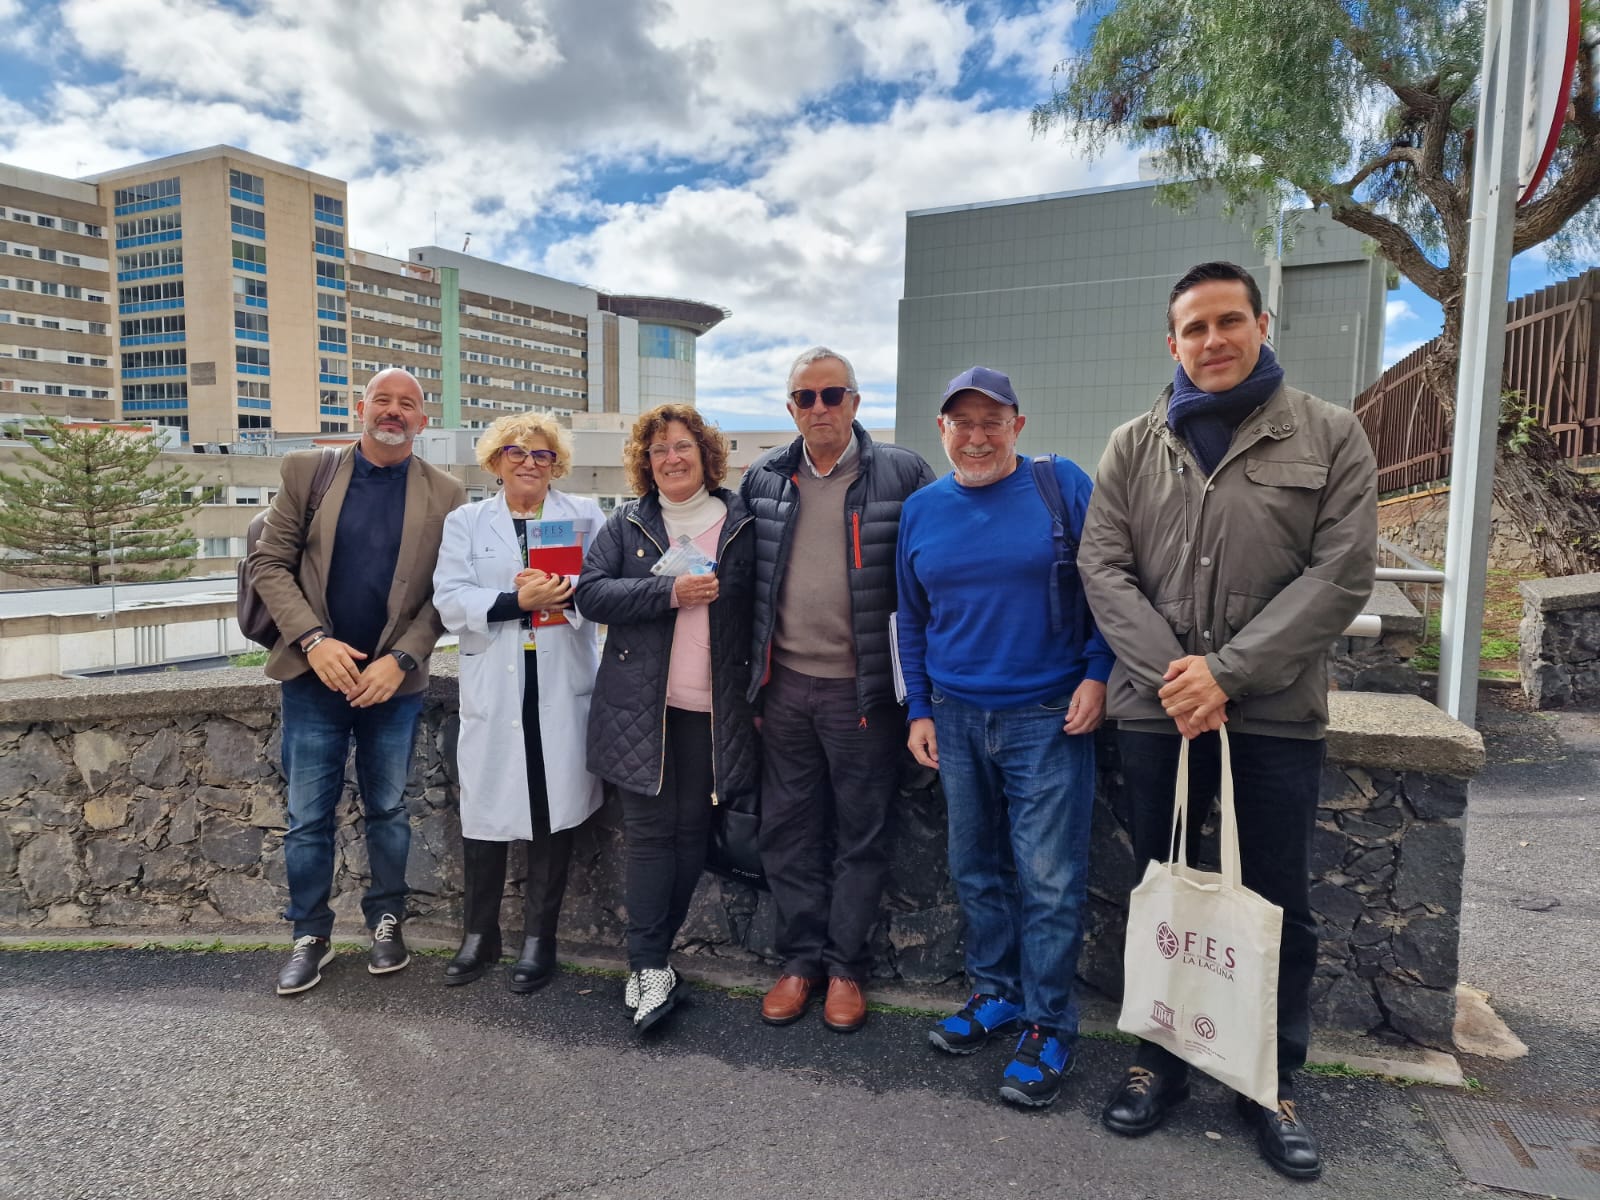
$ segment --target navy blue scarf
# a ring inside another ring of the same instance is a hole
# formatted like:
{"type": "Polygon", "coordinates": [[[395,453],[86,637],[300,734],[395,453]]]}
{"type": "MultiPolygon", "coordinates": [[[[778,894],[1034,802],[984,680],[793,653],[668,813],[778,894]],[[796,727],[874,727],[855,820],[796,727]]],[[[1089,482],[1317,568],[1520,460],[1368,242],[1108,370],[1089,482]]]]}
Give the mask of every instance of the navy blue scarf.
{"type": "Polygon", "coordinates": [[[1262,344],[1258,360],[1250,374],[1236,386],[1224,392],[1210,393],[1201,390],[1192,383],[1181,364],[1176,368],[1167,416],[1168,426],[1184,439],[1204,473],[1209,477],[1226,454],[1234,434],[1240,423],[1270,398],[1283,381],[1284,371],[1270,346],[1262,344]]]}

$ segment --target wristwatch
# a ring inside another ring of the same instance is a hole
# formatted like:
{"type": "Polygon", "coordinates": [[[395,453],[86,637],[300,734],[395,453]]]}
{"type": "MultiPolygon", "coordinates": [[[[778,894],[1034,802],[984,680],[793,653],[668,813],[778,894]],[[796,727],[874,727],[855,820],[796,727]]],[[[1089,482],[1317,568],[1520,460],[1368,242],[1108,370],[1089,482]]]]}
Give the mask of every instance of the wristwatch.
{"type": "Polygon", "coordinates": [[[418,666],[417,660],[407,652],[399,649],[394,649],[389,652],[404,671],[409,672],[415,670],[418,666]]]}

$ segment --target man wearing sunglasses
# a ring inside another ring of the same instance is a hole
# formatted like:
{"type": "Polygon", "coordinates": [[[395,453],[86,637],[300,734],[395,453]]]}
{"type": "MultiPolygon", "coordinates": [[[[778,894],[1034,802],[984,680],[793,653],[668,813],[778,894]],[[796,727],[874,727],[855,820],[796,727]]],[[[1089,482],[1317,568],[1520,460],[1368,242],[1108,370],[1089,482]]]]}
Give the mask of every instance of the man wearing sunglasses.
{"type": "Polygon", "coordinates": [[[896,606],[894,557],[901,504],[934,477],[923,458],[902,447],[875,444],[855,418],[860,401],[855,372],[845,357],[823,346],[801,353],[788,374],[788,406],[801,436],[759,458],[746,472],[739,489],[756,520],[757,578],[751,700],[760,698],[764,752],[760,843],[764,868],[777,909],[776,947],[783,960],[780,978],[763,1000],[762,1019],[781,1026],[801,1019],[826,979],[823,1023],[836,1032],[854,1032],[867,1020],[863,985],[872,967],[871,938],[888,863],[884,821],[895,787],[904,719],[894,693],[888,619],[896,606]]]}

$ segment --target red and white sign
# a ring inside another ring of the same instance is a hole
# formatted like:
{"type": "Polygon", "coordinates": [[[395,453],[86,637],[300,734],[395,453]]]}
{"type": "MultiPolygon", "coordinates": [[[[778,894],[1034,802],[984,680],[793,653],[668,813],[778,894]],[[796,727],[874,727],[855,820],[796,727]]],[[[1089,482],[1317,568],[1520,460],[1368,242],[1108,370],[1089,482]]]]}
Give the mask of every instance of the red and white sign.
{"type": "Polygon", "coordinates": [[[1532,197],[1546,173],[1555,152],[1570,103],[1571,88],[1578,55],[1580,24],[1580,0],[1540,0],[1536,5],[1528,36],[1526,91],[1523,104],[1523,122],[1518,173],[1520,189],[1518,204],[1524,204],[1532,197]]]}

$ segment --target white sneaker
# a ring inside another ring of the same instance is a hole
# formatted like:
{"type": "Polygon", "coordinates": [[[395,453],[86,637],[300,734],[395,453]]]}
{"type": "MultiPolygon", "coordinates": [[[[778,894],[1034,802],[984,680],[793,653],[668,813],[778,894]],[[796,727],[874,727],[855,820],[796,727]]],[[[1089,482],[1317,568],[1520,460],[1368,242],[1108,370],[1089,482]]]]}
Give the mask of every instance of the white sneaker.
{"type": "Polygon", "coordinates": [[[652,1027],[675,1007],[678,999],[679,980],[671,966],[664,969],[645,969],[639,972],[639,1001],[634,1017],[635,1031],[642,1032],[652,1027]]]}
{"type": "Polygon", "coordinates": [[[640,1002],[640,971],[631,971],[628,976],[625,984],[623,1004],[630,1011],[638,1010],[640,1002]]]}

